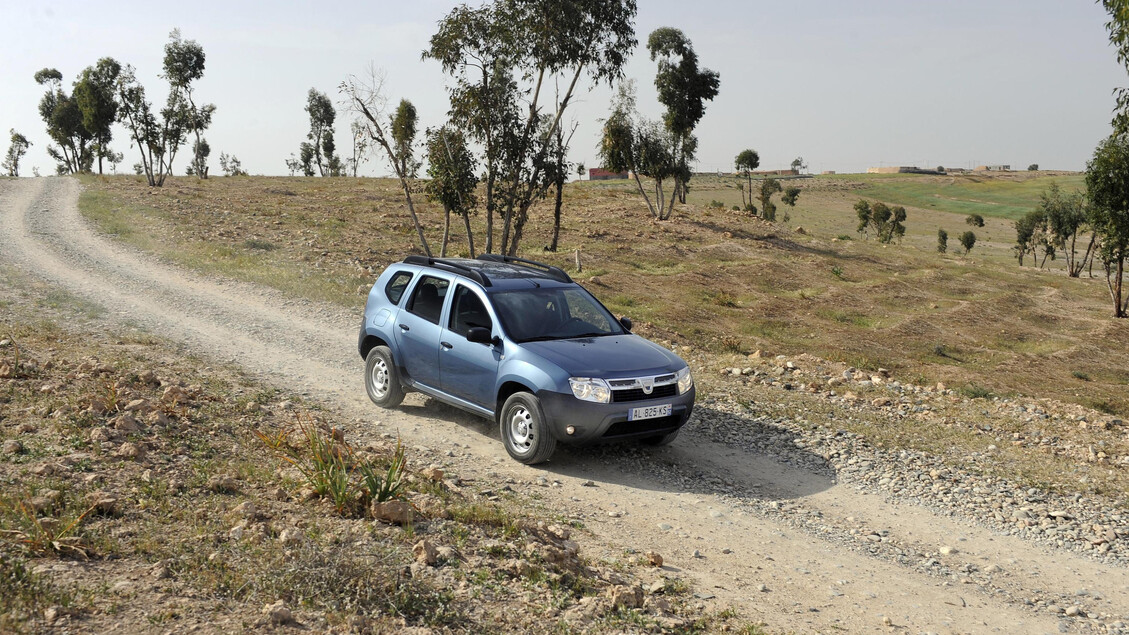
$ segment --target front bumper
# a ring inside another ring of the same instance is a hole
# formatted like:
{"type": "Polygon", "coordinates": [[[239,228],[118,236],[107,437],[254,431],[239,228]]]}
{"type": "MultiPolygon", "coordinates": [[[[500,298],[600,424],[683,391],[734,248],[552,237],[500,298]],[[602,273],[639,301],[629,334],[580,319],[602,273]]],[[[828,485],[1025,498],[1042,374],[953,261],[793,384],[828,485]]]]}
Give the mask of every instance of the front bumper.
{"type": "Polygon", "coordinates": [[[668,434],[677,430],[685,424],[692,413],[695,397],[695,389],[693,386],[687,393],[670,397],[638,401],[604,404],[579,400],[571,393],[566,394],[548,391],[542,391],[537,394],[551,431],[558,441],[569,444],[583,445],[608,440],[643,438],[668,434]],[[658,405],[668,403],[672,405],[671,414],[666,417],[628,421],[629,412],[635,408],[658,405]],[[570,436],[565,429],[571,425],[576,429],[570,436]]]}

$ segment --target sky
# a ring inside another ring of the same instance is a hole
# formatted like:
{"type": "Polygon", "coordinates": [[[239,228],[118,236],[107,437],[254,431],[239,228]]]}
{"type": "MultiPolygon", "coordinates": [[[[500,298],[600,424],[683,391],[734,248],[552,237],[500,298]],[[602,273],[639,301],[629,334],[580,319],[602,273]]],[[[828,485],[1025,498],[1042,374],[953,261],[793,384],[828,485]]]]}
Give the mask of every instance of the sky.
{"type": "MultiPolygon", "coordinates": [[[[1035,162],[1045,169],[1082,170],[1099,141],[1109,134],[1114,87],[1129,86],[1129,78],[1109,45],[1101,6],[1090,0],[956,0],[940,2],[893,0],[810,0],[803,2],[701,1],[688,11],[686,1],[640,0],[635,30],[641,44],[655,27],[675,26],[692,41],[702,66],[720,72],[720,91],[698,126],[700,171],[733,170],[733,156],[748,147],[759,151],[762,168],[785,168],[799,155],[813,171],[861,172],[872,166],[968,167],[1007,163],[1020,170],[1035,162]]],[[[349,75],[363,75],[371,64],[384,70],[388,98],[412,100],[419,112],[421,128],[443,124],[447,109],[446,78],[437,63],[419,57],[439,21],[456,3],[434,1],[257,2],[200,0],[184,4],[120,1],[110,3],[0,0],[0,153],[7,149],[7,129],[23,132],[33,144],[21,165],[21,174],[54,173],[54,162],[45,154],[49,141],[36,107],[45,90],[33,81],[34,72],[49,66],[62,71],[67,91],[81,70],[107,55],[134,67],[152,102],[162,104],[168,87],[159,77],[164,45],[174,27],[203,46],[207,68],[196,89],[196,99],[218,106],[207,135],[212,150],[211,171],[216,175],[220,151],[237,156],[251,174],[280,175],[310,128],[305,108],[307,91],[314,87],[339,101],[338,85],[349,75]]],[[[595,168],[601,118],[607,114],[613,91],[606,84],[592,88],[584,80],[565,118],[578,124],[568,158],[595,168]]],[[[655,67],[642,44],[623,70],[637,83],[640,112],[653,119],[662,115],[653,86],[655,67]]],[[[120,172],[139,160],[123,129],[117,129],[112,147],[126,155],[120,172]]],[[[336,127],[339,152],[348,152],[349,116],[339,107],[336,127]]],[[[387,163],[373,157],[360,168],[363,175],[389,174],[387,163]]],[[[190,149],[179,154],[175,173],[182,174],[190,149]]]]}

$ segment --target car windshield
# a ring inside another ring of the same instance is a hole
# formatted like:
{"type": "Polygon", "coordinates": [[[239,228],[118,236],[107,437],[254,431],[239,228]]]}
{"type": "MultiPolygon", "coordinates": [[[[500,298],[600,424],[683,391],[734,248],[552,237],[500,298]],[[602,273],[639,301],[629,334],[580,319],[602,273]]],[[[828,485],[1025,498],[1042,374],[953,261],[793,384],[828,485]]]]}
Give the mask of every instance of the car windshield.
{"type": "Polygon", "coordinates": [[[624,331],[616,319],[586,291],[580,288],[538,288],[498,293],[492,296],[493,302],[502,323],[510,337],[518,342],[603,336],[624,334],[624,331]]]}

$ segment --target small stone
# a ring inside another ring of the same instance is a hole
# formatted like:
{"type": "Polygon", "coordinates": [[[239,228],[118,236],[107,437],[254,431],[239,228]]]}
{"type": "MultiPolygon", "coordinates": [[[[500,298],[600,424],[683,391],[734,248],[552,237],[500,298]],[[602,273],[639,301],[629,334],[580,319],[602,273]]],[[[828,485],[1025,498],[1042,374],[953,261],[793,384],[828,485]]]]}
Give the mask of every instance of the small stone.
{"type": "Polygon", "coordinates": [[[641,588],[637,586],[616,585],[608,589],[608,596],[611,600],[613,606],[631,609],[641,607],[643,603],[643,593],[641,588]]]}
{"type": "Polygon", "coordinates": [[[9,439],[4,442],[2,446],[2,451],[4,454],[13,455],[23,453],[23,445],[19,440],[9,439]]]}
{"type": "Polygon", "coordinates": [[[770,589],[764,584],[762,583],[757,586],[757,591],[762,593],[769,592],[770,589]]]}
{"type": "Polygon", "coordinates": [[[189,400],[188,396],[184,389],[174,385],[171,385],[166,387],[162,394],[162,401],[173,404],[187,403],[189,400]]]}
{"type": "Polygon", "coordinates": [[[90,441],[94,442],[103,443],[113,440],[117,436],[114,431],[107,427],[97,427],[90,430],[89,437],[90,441]]]}
{"type": "Polygon", "coordinates": [[[649,551],[644,554],[648,562],[653,566],[657,567],[661,567],[664,561],[662,556],[658,553],[653,551],[649,551]]]}
{"type": "Polygon", "coordinates": [[[281,531],[278,537],[279,542],[287,546],[292,546],[298,544],[302,541],[302,534],[299,530],[292,528],[288,528],[281,531]]]}
{"type": "Polygon", "coordinates": [[[442,482],[444,478],[444,471],[438,467],[433,466],[425,469],[420,472],[421,476],[435,482],[442,482]]]}
{"type": "Polygon", "coordinates": [[[139,461],[145,458],[145,452],[144,446],[130,442],[128,442],[121,445],[116,454],[120,458],[139,461]]]}
{"type": "Polygon", "coordinates": [[[114,429],[125,434],[131,434],[139,431],[140,427],[137,421],[133,415],[126,413],[114,419],[112,424],[114,429]]]}
{"type": "Polygon", "coordinates": [[[435,565],[438,559],[438,554],[436,549],[429,540],[424,539],[416,543],[413,548],[413,552],[415,555],[416,561],[428,565],[435,565]]]}
{"type": "Polygon", "coordinates": [[[291,609],[287,608],[283,599],[263,607],[262,613],[272,625],[285,625],[295,622],[291,609]]]}
{"type": "Polygon", "coordinates": [[[585,480],[581,485],[584,487],[595,487],[597,486],[595,482],[590,480],[585,480]]]}
{"type": "Polygon", "coordinates": [[[1076,606],[1071,606],[1065,609],[1064,614],[1068,617],[1076,617],[1084,615],[1083,611],[1080,607],[1075,605],[1076,606]]]}
{"type": "Polygon", "coordinates": [[[233,493],[238,491],[238,481],[233,477],[229,475],[213,475],[208,482],[208,489],[216,493],[233,493]]]}
{"type": "Polygon", "coordinates": [[[404,501],[386,501],[384,502],[374,502],[371,507],[373,516],[375,519],[397,525],[407,525],[412,523],[413,516],[410,504],[404,501]]]}
{"type": "Polygon", "coordinates": [[[697,558],[702,558],[704,557],[699,550],[695,549],[693,552],[692,557],[697,558]]]}
{"type": "Polygon", "coordinates": [[[258,510],[252,501],[245,501],[233,509],[233,513],[246,518],[252,519],[258,516],[258,510]]]}
{"type": "Polygon", "coordinates": [[[957,553],[957,549],[951,546],[945,545],[938,550],[941,555],[952,555],[957,553]]]}
{"type": "Polygon", "coordinates": [[[96,491],[88,494],[87,499],[95,513],[107,516],[116,516],[120,513],[118,497],[104,491],[96,491]]]}
{"type": "Polygon", "coordinates": [[[48,624],[52,624],[65,614],[65,609],[61,606],[55,605],[44,610],[44,619],[48,624]]]}
{"type": "Polygon", "coordinates": [[[249,413],[255,413],[260,412],[262,408],[259,403],[253,401],[247,403],[244,408],[244,412],[249,413]]]}
{"type": "Polygon", "coordinates": [[[151,409],[149,402],[145,399],[136,399],[128,402],[124,409],[125,412],[137,412],[144,413],[151,409]]]}
{"type": "Polygon", "coordinates": [[[662,597],[656,597],[652,596],[646,598],[643,605],[644,608],[653,614],[665,614],[670,612],[671,610],[670,604],[668,600],[662,597]]]}
{"type": "Polygon", "coordinates": [[[151,385],[158,385],[160,381],[156,374],[151,370],[145,370],[138,375],[138,379],[143,383],[151,385]]]}
{"type": "Polygon", "coordinates": [[[647,591],[652,594],[656,594],[665,592],[666,588],[666,579],[660,579],[651,584],[647,591]]]}
{"type": "Polygon", "coordinates": [[[656,526],[662,531],[669,531],[673,529],[673,528],[670,524],[666,523],[660,523],[656,526]]]}

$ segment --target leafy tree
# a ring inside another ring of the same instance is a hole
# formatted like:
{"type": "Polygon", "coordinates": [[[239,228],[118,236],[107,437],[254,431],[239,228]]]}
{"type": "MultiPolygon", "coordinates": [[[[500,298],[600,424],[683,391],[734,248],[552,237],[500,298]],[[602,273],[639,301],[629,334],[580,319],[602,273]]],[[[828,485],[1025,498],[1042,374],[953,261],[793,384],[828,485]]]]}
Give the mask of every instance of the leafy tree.
{"type": "Polygon", "coordinates": [[[313,166],[316,162],[318,174],[323,177],[340,175],[343,169],[339,159],[336,155],[333,128],[336,116],[336,112],[330,99],[323,93],[312,88],[308,92],[305,110],[309,116],[310,129],[307,135],[308,142],[303,142],[300,146],[301,165],[305,176],[314,176],[313,166]]]}
{"type": "Polygon", "coordinates": [[[100,59],[96,65],[85,69],[74,87],[73,94],[82,117],[83,126],[92,137],[92,152],[97,157],[99,174],[103,174],[103,160],[109,158],[114,154],[109,145],[112,139],[111,126],[117,119],[118,104],[115,94],[115,83],[121,71],[120,63],[109,57],[100,59]]]}
{"type": "Polygon", "coordinates": [[[748,210],[752,204],[753,199],[752,188],[752,173],[759,165],[759,155],[755,150],[747,149],[739,153],[735,158],[735,168],[740,175],[744,176],[746,184],[741,190],[742,196],[742,208],[748,210]],[[746,191],[749,193],[746,199],[746,191]]]}
{"type": "Polygon", "coordinates": [[[26,137],[15,130],[11,128],[10,133],[10,144],[4,161],[0,165],[0,169],[7,171],[7,176],[14,177],[19,177],[19,163],[21,159],[26,153],[31,144],[26,137]]]}
{"type": "Polygon", "coordinates": [[[57,172],[63,174],[89,171],[93,162],[90,146],[92,136],[83,123],[82,112],[76,99],[62,90],[62,75],[57,69],[45,68],[34,74],[35,82],[48,88],[39,105],[40,116],[46,124],[48,135],[59,147],[48,145],[47,152],[57,163],[57,172]]]}
{"type": "Polygon", "coordinates": [[[191,173],[205,180],[208,175],[207,159],[210,154],[210,147],[201,134],[210,126],[215,108],[214,104],[196,105],[194,97],[194,83],[203,77],[206,58],[202,46],[193,40],[184,40],[181,36],[179,29],[174,29],[170,35],[170,41],[164,46],[163,77],[169,82],[170,88],[168,103],[164,116],[166,120],[177,119],[186,134],[190,131],[194,135],[193,152],[190,162],[191,173]]]}
{"type": "Polygon", "coordinates": [[[1047,240],[1053,243],[1054,248],[1063,252],[1067,261],[1067,272],[1070,277],[1078,277],[1093,255],[1098,235],[1092,231],[1086,250],[1080,260],[1077,255],[1076,245],[1077,239],[1088,227],[1086,206],[1083,195],[1079,192],[1063,193],[1056,184],[1052,184],[1047,190],[1043,192],[1037,209],[1045,220],[1047,240]]]}
{"type": "Polygon", "coordinates": [[[1037,223],[1045,221],[1045,215],[1041,219],[1037,218],[1038,210],[1033,210],[1014,222],[1014,226],[1017,234],[1016,243],[1013,249],[1017,257],[1019,265],[1023,266],[1024,257],[1028,253],[1034,254],[1033,241],[1034,234],[1037,223]]]}
{"type": "Polygon", "coordinates": [[[241,161],[235,156],[221,152],[219,159],[221,169],[225,176],[246,176],[249,174],[242,168],[241,161]]]}
{"type": "Polygon", "coordinates": [[[1032,163],[1034,164],[1030,164],[1027,168],[1028,171],[1038,171],[1040,166],[1036,163],[1032,163]]]}
{"type": "Polygon", "coordinates": [[[770,178],[766,178],[761,181],[758,196],[760,203],[760,215],[762,219],[771,222],[775,221],[776,206],[771,200],[772,195],[783,190],[782,186],[778,180],[770,178]]]}
{"type": "Polygon", "coordinates": [[[785,188],[781,197],[781,202],[790,207],[794,207],[801,192],[800,188],[791,186],[785,188]]]}
{"type": "Polygon", "coordinates": [[[423,251],[430,257],[432,253],[425,237],[411,196],[412,190],[409,180],[414,178],[419,165],[411,155],[416,127],[416,111],[407,100],[402,100],[395,114],[385,121],[386,98],[383,92],[383,76],[370,66],[369,79],[364,81],[352,76],[340,85],[341,91],[347,95],[351,110],[363,117],[366,134],[383,151],[399,180],[423,251]],[[389,134],[395,129],[396,135],[389,134]]]}
{"type": "Polygon", "coordinates": [[[1041,268],[1045,265],[1048,258],[1052,260],[1056,259],[1058,242],[1055,238],[1050,226],[1046,209],[1040,206],[1029,212],[1023,217],[1015,222],[1017,238],[1014,250],[1018,258],[1020,266],[1022,266],[1024,255],[1030,253],[1036,262],[1036,266],[1041,268]],[[1041,251],[1043,257],[1041,262],[1038,258],[1041,251]]]}
{"type": "Polygon", "coordinates": [[[441,203],[445,214],[444,233],[440,256],[446,257],[450,226],[450,216],[453,211],[463,218],[471,257],[475,256],[473,236],[470,225],[469,216],[477,203],[475,192],[478,182],[475,172],[477,166],[475,158],[468,148],[463,133],[449,125],[442,128],[427,131],[428,174],[431,178],[424,187],[429,199],[441,203]]]}
{"type": "Polygon", "coordinates": [[[975,233],[969,230],[960,235],[960,244],[964,248],[966,256],[971,250],[976,242],[976,237],[975,233]]]}
{"type": "Polygon", "coordinates": [[[365,125],[360,121],[355,120],[351,122],[350,128],[352,139],[352,148],[353,156],[345,161],[345,168],[347,173],[351,173],[354,178],[358,176],[359,164],[365,162],[367,152],[369,148],[367,135],[365,133],[365,125]]]}
{"type": "Polygon", "coordinates": [[[676,166],[671,150],[673,143],[668,132],[660,123],[642,120],[635,108],[635,96],[634,83],[628,79],[620,83],[611,113],[604,123],[603,133],[598,150],[604,168],[614,172],[628,172],[632,174],[637,186],[647,205],[653,218],[661,220],[669,217],[664,187],[665,182],[675,176],[676,166]],[[653,201],[643,186],[640,176],[652,179],[653,201]]]}
{"type": "Polygon", "coordinates": [[[985,223],[983,216],[976,214],[971,214],[966,217],[966,224],[976,227],[984,227],[985,223]]]}
{"type": "MultiPolygon", "coordinates": [[[[1101,242],[1098,254],[1106,274],[1107,283],[1114,306],[1114,316],[1120,318],[1129,317],[1129,294],[1124,294],[1123,283],[1126,258],[1129,253],[1129,139],[1124,135],[1115,135],[1103,141],[1096,149],[1092,159],[1088,162],[1085,178],[1091,203],[1089,221],[1101,242]]],[[[1111,0],[1105,0],[1107,7],[1111,0]]]]}
{"type": "Polygon", "coordinates": [[[444,71],[457,79],[451,90],[452,114],[474,123],[468,127],[475,135],[486,134],[491,142],[478,142],[487,148],[487,193],[503,218],[501,252],[516,256],[532,204],[544,196],[552,182],[545,177],[552,140],[572,99],[581,75],[587,74],[594,83],[615,81],[622,76],[622,67],[636,44],[634,32],[635,0],[498,0],[479,9],[457,8],[440,21],[440,27],[425,55],[440,61],[444,71]],[[548,85],[564,86],[557,92],[554,108],[546,108],[548,85]],[[479,82],[478,74],[489,81],[479,82]],[[497,183],[488,183],[493,174],[497,183]]]}
{"type": "Polygon", "coordinates": [[[576,171],[578,180],[583,180],[583,177],[587,170],[585,165],[582,161],[576,164],[576,171]]]}
{"type": "Polygon", "coordinates": [[[939,228],[938,232],[937,247],[937,251],[942,254],[947,252],[947,248],[948,234],[946,230],[939,228]]]}
{"type": "MultiPolygon", "coordinates": [[[[1129,70],[1129,0],[1100,0],[1103,6],[1110,15],[1110,19],[1105,25],[1109,35],[1110,43],[1115,47],[1117,60],[1129,70]]],[[[1112,122],[1115,136],[1123,136],[1129,133],[1129,88],[1118,88],[1114,91],[1116,98],[1116,105],[1112,122]]]]}
{"type": "Polygon", "coordinates": [[[802,157],[798,157],[791,162],[791,169],[797,172],[801,173],[808,168],[802,157]]]}
{"type": "Polygon", "coordinates": [[[946,171],[945,167],[940,165],[939,165],[934,169],[938,172],[941,173],[945,173],[946,171]]]}
{"type": "Polygon", "coordinates": [[[859,223],[856,229],[857,233],[863,233],[866,238],[869,239],[869,231],[871,224],[871,217],[872,213],[870,203],[864,199],[860,199],[854,206],[859,223]]]}

